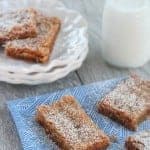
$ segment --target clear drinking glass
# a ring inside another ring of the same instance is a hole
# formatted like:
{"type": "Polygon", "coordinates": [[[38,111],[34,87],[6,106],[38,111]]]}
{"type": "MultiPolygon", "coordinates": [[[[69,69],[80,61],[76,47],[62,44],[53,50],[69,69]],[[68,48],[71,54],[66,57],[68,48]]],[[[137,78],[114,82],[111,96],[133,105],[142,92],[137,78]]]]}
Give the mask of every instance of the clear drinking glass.
{"type": "Polygon", "coordinates": [[[143,65],[150,60],[150,13],[149,0],[107,0],[104,9],[102,24],[102,54],[104,58],[107,62],[116,66],[123,67],[138,67],[143,65]]]}

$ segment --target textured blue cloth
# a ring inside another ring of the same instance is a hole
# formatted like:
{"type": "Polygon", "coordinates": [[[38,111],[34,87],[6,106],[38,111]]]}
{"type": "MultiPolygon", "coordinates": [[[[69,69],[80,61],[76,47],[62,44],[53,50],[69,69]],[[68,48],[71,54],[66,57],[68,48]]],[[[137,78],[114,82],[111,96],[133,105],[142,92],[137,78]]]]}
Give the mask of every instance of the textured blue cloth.
{"type": "MultiPolygon", "coordinates": [[[[58,99],[62,96],[65,95],[72,95],[76,97],[85,110],[99,127],[104,130],[104,132],[111,136],[112,135],[116,136],[117,137],[117,141],[116,142],[111,144],[111,146],[107,149],[112,150],[122,150],[124,147],[124,139],[129,135],[134,133],[130,131],[117,123],[98,113],[96,108],[96,104],[98,100],[99,100],[107,93],[115,87],[117,83],[121,81],[123,79],[113,79],[115,80],[110,80],[102,82],[94,83],[89,85],[76,87],[74,88],[62,90],[57,92],[39,96],[16,100],[8,102],[8,107],[10,111],[14,121],[24,150],[57,150],[58,148],[46,135],[43,128],[36,123],[35,118],[35,111],[37,106],[41,104],[48,104],[53,102],[58,99]]],[[[139,125],[138,131],[140,131],[146,129],[150,129],[150,121],[146,121],[139,125]]]]}

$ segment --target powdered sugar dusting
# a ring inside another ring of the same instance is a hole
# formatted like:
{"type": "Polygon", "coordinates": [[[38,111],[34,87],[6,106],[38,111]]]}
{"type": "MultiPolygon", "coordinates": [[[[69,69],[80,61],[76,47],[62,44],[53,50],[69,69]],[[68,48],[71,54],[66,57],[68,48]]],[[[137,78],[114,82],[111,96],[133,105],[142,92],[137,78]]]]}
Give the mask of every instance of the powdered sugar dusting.
{"type": "Polygon", "coordinates": [[[110,103],[114,107],[121,110],[130,112],[135,113],[137,113],[143,111],[147,106],[147,104],[150,104],[150,85],[148,81],[146,82],[134,77],[131,77],[127,79],[126,80],[121,82],[114,90],[107,95],[104,99],[107,99],[110,103]]]}
{"type": "Polygon", "coordinates": [[[60,111],[57,107],[57,109],[48,109],[50,110],[46,115],[46,121],[49,122],[49,121],[54,123],[56,128],[57,128],[59,133],[67,140],[71,147],[73,147],[78,148],[76,147],[82,148],[86,148],[87,144],[89,144],[91,145],[95,143],[100,141],[104,135],[92,121],[91,119],[87,117],[83,110],[78,107],[73,107],[73,105],[65,105],[60,111]]]}
{"type": "Polygon", "coordinates": [[[5,34],[7,34],[15,27],[20,26],[20,27],[24,25],[28,25],[30,22],[31,24],[34,16],[33,14],[35,14],[29,10],[31,9],[22,9],[24,10],[20,10],[11,12],[4,14],[0,14],[0,30],[1,34],[7,35],[5,34]]]}

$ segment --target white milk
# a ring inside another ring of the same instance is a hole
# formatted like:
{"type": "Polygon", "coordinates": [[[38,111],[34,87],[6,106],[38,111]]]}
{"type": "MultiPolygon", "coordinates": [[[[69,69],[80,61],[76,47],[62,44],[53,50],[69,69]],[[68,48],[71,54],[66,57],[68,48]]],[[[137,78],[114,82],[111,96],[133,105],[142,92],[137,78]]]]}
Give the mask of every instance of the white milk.
{"type": "Polygon", "coordinates": [[[103,38],[102,45],[102,54],[105,60],[111,64],[122,67],[138,67],[143,65],[150,60],[150,9],[148,0],[107,0],[106,4],[105,5],[102,24],[102,40],[103,38]]]}

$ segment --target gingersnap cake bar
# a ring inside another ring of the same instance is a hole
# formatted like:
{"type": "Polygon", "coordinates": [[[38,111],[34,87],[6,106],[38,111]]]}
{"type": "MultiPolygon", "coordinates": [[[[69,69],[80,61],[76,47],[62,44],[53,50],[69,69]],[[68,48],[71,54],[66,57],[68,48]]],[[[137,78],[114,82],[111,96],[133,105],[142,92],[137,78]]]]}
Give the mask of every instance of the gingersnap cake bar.
{"type": "Polygon", "coordinates": [[[74,97],[70,96],[64,96],[58,101],[50,105],[42,105],[37,108],[36,119],[45,129],[46,133],[58,144],[61,149],[66,150],[102,150],[106,149],[109,144],[109,139],[94,123],[81,107],[76,101],[74,97]]]}
{"type": "Polygon", "coordinates": [[[5,49],[7,55],[12,57],[14,58],[27,60],[31,61],[44,63],[48,61],[49,57],[50,54],[52,50],[58,33],[60,29],[61,23],[59,19],[55,17],[46,17],[40,14],[38,14],[37,17],[37,36],[33,38],[29,38],[16,40],[10,41],[8,42],[4,45],[5,49]]]}
{"type": "Polygon", "coordinates": [[[137,133],[133,135],[128,137],[125,143],[125,146],[127,150],[150,150],[150,130],[146,130],[148,131],[143,131],[139,133],[137,133]]]}
{"type": "Polygon", "coordinates": [[[150,114],[150,81],[145,81],[136,76],[132,76],[124,80],[112,91],[103,98],[98,104],[98,108],[99,112],[117,121],[126,127],[132,130],[136,130],[137,127],[139,123],[145,120],[150,114]]]}
{"type": "Polygon", "coordinates": [[[2,43],[9,40],[24,38],[37,36],[36,35],[37,30],[36,25],[36,10],[32,9],[33,8],[29,8],[27,9],[23,9],[6,13],[4,13],[0,14],[0,43],[2,43]]]}

